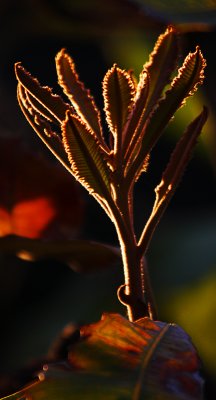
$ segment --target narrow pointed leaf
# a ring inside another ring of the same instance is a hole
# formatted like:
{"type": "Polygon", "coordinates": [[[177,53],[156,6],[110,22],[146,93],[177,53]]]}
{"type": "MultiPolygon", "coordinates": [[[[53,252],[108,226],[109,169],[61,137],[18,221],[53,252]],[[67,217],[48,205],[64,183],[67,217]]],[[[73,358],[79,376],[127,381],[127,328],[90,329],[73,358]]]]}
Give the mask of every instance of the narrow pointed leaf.
{"type": "Polygon", "coordinates": [[[21,84],[18,84],[17,96],[20,107],[24,115],[29,123],[43,142],[44,142],[49,149],[71,174],[71,169],[70,164],[68,160],[67,155],[64,150],[64,148],[59,136],[54,132],[52,130],[48,122],[42,119],[35,111],[28,102],[25,89],[23,88],[21,84]]]}
{"type": "Polygon", "coordinates": [[[133,135],[130,145],[128,139],[125,147],[125,159],[128,166],[134,161],[139,152],[141,140],[144,133],[145,124],[150,111],[154,108],[158,101],[165,86],[170,80],[171,75],[176,67],[178,52],[178,43],[176,31],[173,27],[168,27],[164,34],[160,34],[153,51],[150,56],[149,60],[144,66],[138,83],[135,106],[129,119],[128,125],[126,128],[126,137],[131,139],[131,132],[133,135]]]}
{"type": "Polygon", "coordinates": [[[115,143],[115,148],[117,152],[120,147],[121,149],[122,141],[122,132],[126,122],[133,103],[135,91],[134,82],[129,73],[119,68],[115,64],[107,73],[104,78],[103,83],[103,93],[105,106],[105,110],[107,122],[112,133],[114,137],[115,143]]]}
{"type": "Polygon", "coordinates": [[[144,229],[139,242],[140,249],[142,253],[146,252],[148,246],[155,229],[158,224],[174,193],[182,177],[186,167],[191,158],[194,147],[205,123],[206,122],[208,113],[205,106],[200,114],[188,127],[176,146],[170,158],[170,160],[162,176],[162,179],[159,185],[155,188],[156,196],[155,203],[150,217],[144,229]]]}
{"type": "Polygon", "coordinates": [[[124,142],[123,143],[123,151],[126,164],[130,158],[129,164],[134,157],[136,152],[134,149],[135,146],[134,143],[140,140],[140,133],[142,130],[145,117],[145,107],[149,91],[149,77],[147,73],[143,71],[140,76],[139,82],[136,89],[136,94],[134,100],[134,104],[129,115],[128,120],[124,128],[123,133],[124,142]]]}
{"type": "Polygon", "coordinates": [[[178,42],[177,33],[174,27],[169,26],[166,30],[165,33],[160,35],[151,54],[148,62],[144,65],[143,70],[148,72],[150,80],[149,96],[148,96],[146,113],[148,113],[155,105],[157,103],[166,84],[170,82],[172,72],[176,69],[177,64],[178,52],[178,42]]]}
{"type": "Polygon", "coordinates": [[[129,172],[131,176],[135,175],[137,170],[143,162],[143,160],[157,142],[162,134],[164,129],[171,119],[176,111],[184,104],[187,97],[192,95],[197,89],[198,85],[202,84],[204,77],[204,70],[206,63],[198,46],[194,53],[189,53],[184,62],[182,67],[178,70],[178,76],[174,78],[171,84],[171,88],[167,91],[165,95],[159,102],[147,121],[144,134],[142,141],[142,147],[138,156],[129,172]]]}
{"type": "Polygon", "coordinates": [[[74,177],[93,195],[98,195],[102,199],[106,199],[110,191],[110,179],[109,170],[104,158],[104,153],[100,146],[99,142],[94,134],[79,117],[67,113],[66,119],[62,126],[63,143],[69,159],[74,177]]]}
{"type": "Polygon", "coordinates": [[[60,96],[54,95],[49,87],[41,86],[37,79],[32,77],[30,73],[23,68],[20,63],[15,63],[15,70],[17,79],[30,95],[30,99],[32,96],[39,103],[38,107],[38,111],[48,119],[48,120],[55,121],[58,123],[64,121],[66,111],[71,108],[71,107],[62,100],[60,96]]]}
{"type": "Polygon", "coordinates": [[[143,399],[174,400],[202,400],[203,381],[200,375],[200,363],[199,358],[188,336],[179,326],[158,321],[153,321],[148,318],[143,318],[134,323],[117,314],[105,314],[99,322],[80,328],[81,339],[74,343],[68,355],[69,362],[58,364],[48,364],[38,375],[39,379],[36,383],[9,397],[8,400],[14,400],[31,398],[33,400],[52,400],[56,399],[73,400],[83,399],[106,400],[139,400],[143,399]]]}
{"type": "Polygon", "coordinates": [[[75,69],[74,63],[70,56],[66,52],[64,48],[56,55],[56,66],[58,78],[58,82],[63,89],[65,93],[70,100],[77,113],[88,125],[95,133],[100,141],[105,145],[105,143],[102,137],[102,131],[100,117],[100,113],[96,106],[93,98],[90,93],[90,91],[86,89],[84,85],[79,79],[79,77],[75,69]]]}
{"type": "Polygon", "coordinates": [[[0,250],[1,254],[8,254],[12,255],[16,254],[16,256],[24,260],[29,261],[54,260],[66,263],[75,271],[81,273],[90,273],[94,271],[99,271],[105,268],[109,268],[121,262],[121,256],[120,249],[116,247],[107,244],[84,240],[54,240],[30,239],[13,235],[10,235],[0,238],[0,250]]]}
{"type": "Polygon", "coordinates": [[[156,207],[163,200],[167,202],[166,197],[167,193],[169,193],[169,199],[174,192],[184,172],[187,165],[190,160],[194,147],[205,123],[208,115],[206,107],[204,107],[201,113],[195,120],[191,122],[187,129],[177,144],[172,154],[169,162],[162,176],[162,181],[156,189],[157,198],[156,203],[156,207]]]}

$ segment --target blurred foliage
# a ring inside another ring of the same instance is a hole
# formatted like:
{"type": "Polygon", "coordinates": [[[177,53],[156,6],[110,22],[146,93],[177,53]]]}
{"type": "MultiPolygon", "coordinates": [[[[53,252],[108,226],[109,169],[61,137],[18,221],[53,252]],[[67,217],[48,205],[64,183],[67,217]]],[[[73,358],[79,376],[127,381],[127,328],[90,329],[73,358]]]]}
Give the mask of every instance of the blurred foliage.
{"type": "MultiPolygon", "coordinates": [[[[213,358],[215,347],[213,341],[216,317],[213,313],[216,257],[216,198],[215,183],[216,163],[215,106],[216,102],[215,81],[216,58],[215,53],[216,28],[214,9],[210,13],[210,26],[208,6],[215,7],[215,1],[189,2],[201,8],[204,3],[207,11],[200,14],[206,20],[179,25],[182,35],[182,55],[200,45],[208,64],[202,94],[193,99],[179,111],[170,127],[161,150],[156,149],[152,159],[157,159],[158,169],[151,173],[152,187],[142,180],[137,191],[136,205],[138,209],[137,222],[138,228],[143,214],[143,204],[148,205],[152,200],[151,190],[158,182],[158,172],[167,161],[167,155],[172,147],[173,140],[200,110],[203,103],[209,106],[210,116],[195,155],[151,245],[148,256],[148,262],[159,307],[160,318],[179,323],[191,334],[210,373],[216,379],[215,364],[213,358]],[[143,196],[144,191],[149,193],[148,197],[143,196]]],[[[1,100],[0,119],[0,134],[9,137],[18,133],[24,142],[29,143],[48,158],[48,152],[42,148],[20,113],[16,99],[16,85],[13,68],[14,62],[22,60],[31,71],[41,77],[41,81],[55,87],[56,75],[53,65],[53,57],[64,46],[73,55],[82,78],[100,103],[100,82],[106,70],[116,61],[123,69],[134,66],[137,76],[141,64],[147,57],[158,34],[162,32],[167,21],[167,11],[155,12],[154,7],[172,7],[168,21],[172,23],[173,7],[181,6],[182,2],[161,2],[146,1],[148,12],[134,1],[118,0],[80,0],[72,1],[24,0],[17,2],[2,0],[1,5],[1,38],[0,95],[1,100]]],[[[124,311],[116,299],[116,288],[123,282],[120,268],[114,268],[87,276],[78,275],[60,263],[46,262],[26,263],[11,256],[1,255],[0,280],[1,342],[0,346],[1,374],[6,375],[35,358],[43,356],[50,342],[69,320],[87,322],[99,319],[103,311],[124,311]]],[[[83,196],[87,209],[80,237],[117,244],[113,228],[96,203],[83,196]]],[[[3,386],[5,376],[0,380],[3,386]]]]}
{"type": "Polygon", "coordinates": [[[206,28],[216,23],[216,4],[214,0],[183,0],[180,2],[176,0],[172,1],[166,0],[147,0],[149,1],[141,0],[131,0],[135,3],[140,4],[144,13],[167,23],[171,22],[175,24],[186,24],[186,29],[193,29],[200,28],[206,24],[206,28]]]}
{"type": "Polygon", "coordinates": [[[216,290],[216,276],[215,272],[216,264],[211,267],[214,267],[214,271],[190,286],[186,286],[178,289],[177,293],[171,293],[172,302],[169,305],[165,304],[164,309],[166,313],[166,318],[172,320],[174,316],[176,322],[185,328],[192,338],[194,343],[199,350],[199,353],[205,368],[216,376],[216,349],[215,345],[216,329],[215,312],[216,314],[216,300],[215,296],[216,290]]]}

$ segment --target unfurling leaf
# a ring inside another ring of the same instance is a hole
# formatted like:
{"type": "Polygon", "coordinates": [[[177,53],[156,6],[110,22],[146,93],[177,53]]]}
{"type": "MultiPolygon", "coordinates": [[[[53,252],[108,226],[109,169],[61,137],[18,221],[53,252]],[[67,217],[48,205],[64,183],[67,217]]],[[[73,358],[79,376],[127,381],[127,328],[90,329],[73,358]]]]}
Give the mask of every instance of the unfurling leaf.
{"type": "Polygon", "coordinates": [[[15,66],[15,70],[17,79],[29,94],[29,102],[32,99],[31,105],[36,108],[36,111],[40,113],[44,116],[50,121],[57,121],[55,122],[60,123],[64,120],[66,111],[72,108],[62,100],[60,96],[54,95],[49,87],[41,86],[37,79],[32,77],[30,73],[23,68],[19,62],[15,66]]]}
{"type": "Polygon", "coordinates": [[[64,48],[56,55],[56,65],[58,80],[59,85],[63,88],[64,92],[70,100],[78,115],[84,120],[91,130],[93,130],[102,144],[105,145],[102,135],[102,131],[100,119],[100,113],[95,104],[94,99],[91,95],[89,90],[87,90],[82,82],[80,82],[79,77],[75,69],[74,63],[70,56],[66,52],[64,48]]]}
{"type": "Polygon", "coordinates": [[[71,347],[68,357],[69,362],[58,364],[47,364],[38,375],[39,379],[32,385],[26,387],[21,391],[7,398],[9,400],[28,399],[37,400],[72,399],[77,400],[81,398],[88,400],[112,400],[116,399],[133,400],[149,399],[170,400],[202,400],[203,381],[199,373],[200,367],[200,361],[188,335],[179,327],[174,324],[168,324],[158,321],[152,321],[148,318],[143,318],[134,323],[117,314],[105,314],[99,322],[82,327],[80,331],[81,337],[71,347]]]}
{"type": "Polygon", "coordinates": [[[78,116],[67,114],[66,119],[62,126],[62,134],[64,147],[71,165],[72,172],[75,178],[93,195],[98,196],[103,200],[107,199],[107,196],[110,191],[110,172],[104,158],[104,151],[100,148],[100,144],[95,135],[78,116]]]}
{"type": "Polygon", "coordinates": [[[27,120],[37,134],[49,149],[71,174],[70,164],[59,136],[54,132],[52,130],[48,122],[41,118],[39,114],[33,109],[26,96],[26,92],[24,88],[21,84],[18,84],[17,96],[20,107],[27,120]]]}
{"type": "Polygon", "coordinates": [[[107,73],[104,78],[103,83],[103,92],[105,107],[106,116],[107,122],[112,133],[114,137],[115,143],[115,152],[117,152],[121,149],[122,145],[122,132],[128,117],[130,111],[133,104],[135,89],[134,82],[129,73],[121,69],[115,64],[107,73]]]}

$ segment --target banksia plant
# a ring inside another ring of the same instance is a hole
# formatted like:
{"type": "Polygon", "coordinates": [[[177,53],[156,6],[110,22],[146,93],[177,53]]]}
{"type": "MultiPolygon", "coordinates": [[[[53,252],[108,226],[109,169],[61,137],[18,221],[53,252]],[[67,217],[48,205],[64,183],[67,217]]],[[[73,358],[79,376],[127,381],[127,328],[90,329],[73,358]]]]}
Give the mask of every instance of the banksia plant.
{"type": "Polygon", "coordinates": [[[173,79],[173,73],[177,70],[178,54],[178,35],[174,27],[168,27],[164,34],[160,35],[148,61],[144,66],[137,81],[131,71],[123,70],[115,64],[106,74],[103,81],[104,110],[110,136],[107,141],[102,130],[101,115],[90,93],[80,81],[73,61],[64,48],[56,55],[56,66],[59,83],[68,99],[66,103],[61,97],[53,94],[51,88],[43,86],[24,69],[20,62],[15,65],[16,75],[18,82],[18,101],[25,116],[38,135],[63,165],[88,191],[99,203],[115,226],[121,250],[125,281],[118,291],[119,300],[126,305],[129,318],[132,322],[146,315],[155,320],[156,314],[144,257],[153,234],[178,185],[191,156],[198,137],[207,118],[207,110],[205,106],[201,112],[188,126],[174,149],[160,182],[155,189],[155,200],[149,217],[139,237],[134,226],[133,194],[135,185],[141,175],[148,170],[150,153],[162,135],[165,128],[172,119],[175,113],[196,90],[203,81],[206,63],[199,48],[187,56],[173,79]]]}

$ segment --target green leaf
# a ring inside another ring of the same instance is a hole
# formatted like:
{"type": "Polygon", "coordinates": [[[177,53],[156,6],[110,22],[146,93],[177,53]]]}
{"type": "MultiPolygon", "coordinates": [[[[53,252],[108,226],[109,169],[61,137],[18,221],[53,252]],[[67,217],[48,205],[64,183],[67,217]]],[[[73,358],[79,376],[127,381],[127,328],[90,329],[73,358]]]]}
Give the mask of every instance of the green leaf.
{"type": "Polygon", "coordinates": [[[115,143],[115,152],[121,149],[122,143],[122,132],[128,117],[130,111],[133,104],[135,89],[134,81],[129,73],[119,68],[115,64],[106,74],[103,81],[103,93],[105,106],[105,110],[107,122],[112,133],[114,137],[115,143]]]}
{"type": "Polygon", "coordinates": [[[71,174],[71,168],[66,154],[62,143],[60,137],[54,132],[52,130],[48,122],[42,119],[38,113],[32,108],[31,104],[29,104],[28,99],[26,95],[26,91],[22,85],[18,83],[17,93],[18,101],[21,109],[27,120],[40,138],[46,145],[49,149],[71,174]]]}
{"type": "Polygon", "coordinates": [[[101,148],[98,140],[96,136],[79,117],[67,113],[66,118],[62,126],[62,134],[64,147],[69,159],[74,177],[94,196],[98,199],[98,196],[103,202],[109,197],[110,189],[110,172],[105,160],[105,153],[101,148]]]}
{"type": "Polygon", "coordinates": [[[187,97],[193,95],[199,85],[202,84],[204,77],[204,70],[206,63],[201,52],[197,46],[195,53],[189,53],[184,62],[182,67],[178,70],[178,76],[174,78],[171,84],[171,88],[167,90],[164,97],[159,102],[148,119],[142,141],[142,147],[138,156],[128,172],[132,177],[136,174],[136,170],[139,170],[145,158],[157,142],[162,134],[164,129],[171,119],[176,111],[185,103],[187,97]]]}
{"type": "Polygon", "coordinates": [[[203,110],[197,118],[193,121],[190,124],[176,146],[170,158],[170,160],[162,176],[162,179],[159,185],[155,188],[156,196],[155,202],[150,216],[144,229],[139,242],[139,247],[142,253],[146,252],[150,240],[158,223],[169,203],[182,177],[186,167],[191,158],[194,147],[205,123],[206,122],[208,113],[206,108],[204,106],[203,110]]]}
{"type": "Polygon", "coordinates": [[[62,100],[60,96],[54,95],[49,87],[41,86],[37,79],[32,77],[30,73],[25,70],[21,65],[21,63],[15,63],[15,71],[18,82],[24,87],[29,94],[29,100],[32,106],[36,108],[36,111],[41,113],[44,116],[50,121],[54,121],[60,124],[65,118],[65,114],[67,110],[72,108],[62,100]]]}
{"type": "Polygon", "coordinates": [[[80,82],[79,77],[75,69],[74,63],[70,56],[66,52],[64,48],[56,55],[56,66],[58,78],[58,82],[63,89],[65,94],[67,95],[80,118],[84,120],[91,130],[92,129],[103,146],[106,147],[103,137],[102,132],[100,117],[100,113],[96,106],[93,98],[91,95],[89,90],[87,90],[82,82],[80,82]]]}
{"type": "Polygon", "coordinates": [[[104,269],[121,262],[121,254],[119,248],[107,244],[84,240],[50,240],[50,241],[39,239],[30,239],[13,235],[11,235],[0,238],[0,250],[1,254],[15,254],[20,258],[27,261],[54,260],[64,262],[70,266],[74,271],[84,273],[90,273],[90,272],[104,269]]]}
{"type": "Polygon", "coordinates": [[[148,318],[143,318],[134,323],[117,314],[105,314],[99,322],[81,328],[81,339],[74,343],[68,355],[68,363],[46,365],[40,373],[38,382],[9,397],[8,400],[28,399],[37,400],[67,400],[72,399],[77,400],[82,398],[88,400],[92,399],[97,400],[139,400],[143,399],[176,400],[202,400],[203,381],[199,374],[200,362],[197,354],[188,336],[181,328],[174,324],[168,324],[158,321],[153,321],[148,318]]]}

